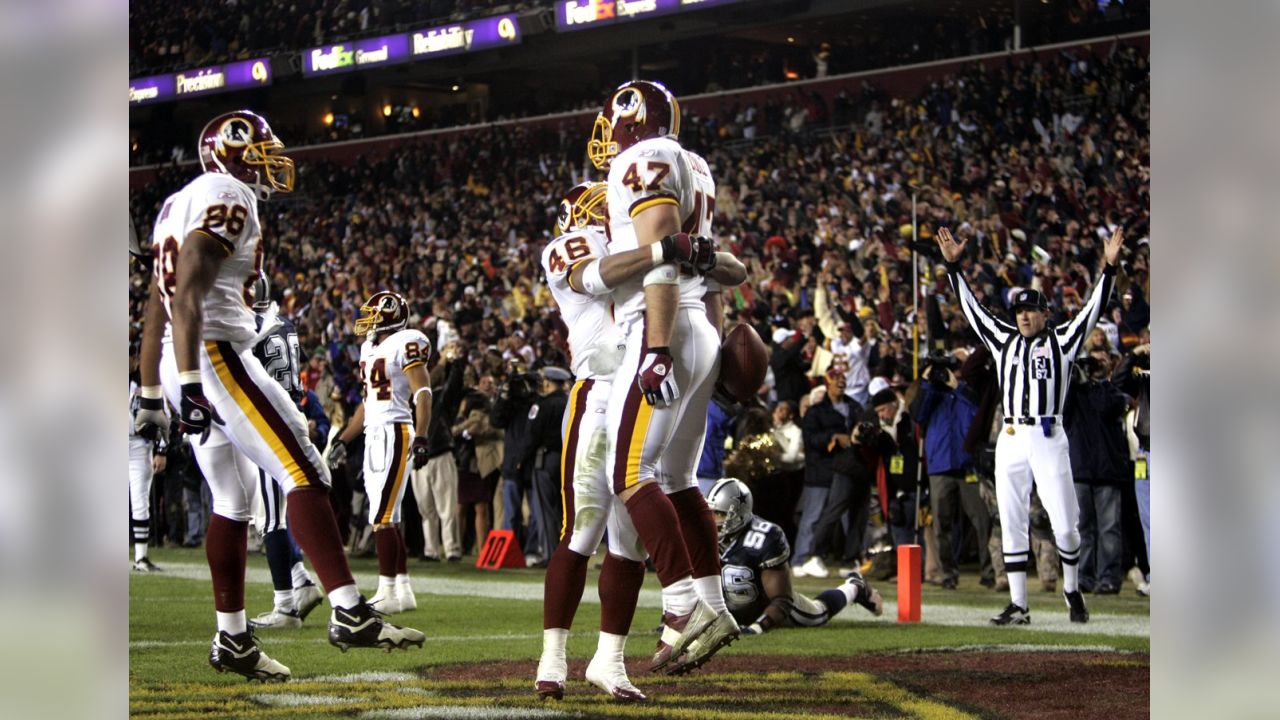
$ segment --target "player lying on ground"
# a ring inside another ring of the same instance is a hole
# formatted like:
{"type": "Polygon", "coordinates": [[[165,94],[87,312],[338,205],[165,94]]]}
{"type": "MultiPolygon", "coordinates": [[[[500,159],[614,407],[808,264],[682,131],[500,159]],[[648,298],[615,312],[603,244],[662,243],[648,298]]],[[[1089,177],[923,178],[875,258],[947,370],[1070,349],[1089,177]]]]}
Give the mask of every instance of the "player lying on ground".
{"type": "Polygon", "coordinates": [[[821,592],[815,599],[793,591],[789,563],[790,549],[784,533],[779,526],[754,515],[751,490],[738,479],[724,478],[713,486],[706,498],[717,521],[724,596],[730,610],[746,635],[758,635],[780,626],[813,627],[825,624],[850,603],[857,603],[878,617],[884,612],[881,595],[857,573],[851,574],[841,586],[821,592]]]}

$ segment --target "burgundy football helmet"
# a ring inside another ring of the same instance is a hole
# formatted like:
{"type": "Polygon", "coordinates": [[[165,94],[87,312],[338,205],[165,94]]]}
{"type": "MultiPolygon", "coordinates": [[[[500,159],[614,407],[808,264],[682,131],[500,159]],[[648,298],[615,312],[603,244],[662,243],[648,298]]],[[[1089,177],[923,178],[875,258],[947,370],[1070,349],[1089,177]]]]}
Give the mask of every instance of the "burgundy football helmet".
{"type": "Polygon", "coordinates": [[[598,169],[606,169],[614,156],[642,140],[661,137],[676,139],[680,129],[680,108],[675,98],[662,84],[653,81],[638,80],[624,83],[611,94],[596,119],[588,145],[588,156],[598,169]]]}
{"type": "Polygon", "coordinates": [[[561,200],[556,223],[556,227],[559,234],[579,231],[590,225],[603,225],[605,221],[605,207],[607,184],[599,182],[583,182],[570,189],[561,200]]]}
{"type": "Polygon", "coordinates": [[[295,172],[293,160],[283,155],[284,144],[275,136],[265,118],[248,110],[239,110],[220,115],[211,120],[201,132],[198,150],[203,171],[225,173],[254,187],[260,197],[265,198],[273,192],[290,193],[294,188],[295,172]]]}
{"type": "Polygon", "coordinates": [[[372,295],[361,307],[361,317],[356,320],[354,328],[355,334],[369,336],[403,329],[407,326],[409,307],[405,298],[398,293],[390,291],[381,291],[372,295]]]}

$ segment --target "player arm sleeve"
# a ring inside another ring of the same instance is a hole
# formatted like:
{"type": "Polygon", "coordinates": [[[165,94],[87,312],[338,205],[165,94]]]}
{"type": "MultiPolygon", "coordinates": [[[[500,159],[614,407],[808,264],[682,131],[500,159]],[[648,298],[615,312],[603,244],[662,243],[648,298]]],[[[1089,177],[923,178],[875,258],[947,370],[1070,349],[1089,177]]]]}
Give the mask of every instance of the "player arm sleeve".
{"type": "Polygon", "coordinates": [[[1073,358],[1077,355],[1089,333],[1100,318],[1114,287],[1116,266],[1106,265],[1085,306],[1068,322],[1058,327],[1056,332],[1065,358],[1073,358]]]}

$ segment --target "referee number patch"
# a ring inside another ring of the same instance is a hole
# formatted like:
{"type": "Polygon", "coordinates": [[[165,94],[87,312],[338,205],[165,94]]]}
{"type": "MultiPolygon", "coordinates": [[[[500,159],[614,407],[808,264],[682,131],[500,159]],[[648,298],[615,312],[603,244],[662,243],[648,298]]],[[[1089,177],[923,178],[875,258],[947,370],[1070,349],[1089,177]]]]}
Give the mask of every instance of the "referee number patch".
{"type": "Polygon", "coordinates": [[[1042,357],[1034,357],[1032,360],[1032,375],[1034,380],[1044,380],[1048,379],[1050,375],[1049,364],[1049,359],[1042,357]]]}

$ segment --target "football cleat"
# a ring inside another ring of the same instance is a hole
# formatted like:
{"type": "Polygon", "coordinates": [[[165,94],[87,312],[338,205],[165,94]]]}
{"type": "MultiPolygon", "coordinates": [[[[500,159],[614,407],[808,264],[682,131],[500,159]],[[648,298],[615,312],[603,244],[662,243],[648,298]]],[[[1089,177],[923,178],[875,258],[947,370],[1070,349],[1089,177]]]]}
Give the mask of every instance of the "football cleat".
{"type": "Polygon", "coordinates": [[[302,627],[302,620],[297,610],[275,608],[271,611],[263,613],[247,622],[250,626],[257,629],[293,629],[302,627]]]}
{"type": "Polygon", "coordinates": [[[883,599],[877,590],[872,587],[858,573],[846,578],[845,584],[857,586],[857,591],[855,598],[855,602],[870,611],[873,615],[878,617],[883,614],[883,599]]]}
{"type": "Polygon", "coordinates": [[[544,700],[549,699],[562,700],[564,695],[564,682],[556,680],[540,680],[536,680],[535,688],[538,698],[544,700]]]}
{"type": "Polygon", "coordinates": [[[378,591],[373,598],[368,600],[368,604],[381,615],[386,616],[399,613],[402,611],[401,603],[394,587],[389,588],[379,587],[378,591]]]}
{"type": "Polygon", "coordinates": [[[1029,610],[1012,603],[1010,603],[1002,612],[990,619],[990,623],[997,626],[1010,625],[1029,625],[1031,621],[1029,610]]]}
{"type": "Polygon", "coordinates": [[[291,677],[289,668],[270,658],[258,648],[252,629],[240,634],[233,635],[221,630],[214,636],[209,656],[209,664],[220,673],[234,672],[252,680],[285,682],[291,677]]]}
{"type": "Polygon", "coordinates": [[[344,652],[351,647],[384,648],[388,653],[393,649],[406,649],[412,645],[421,648],[426,636],[420,631],[410,628],[397,626],[384,621],[362,596],[360,603],[351,608],[334,608],[329,622],[329,642],[344,652]]]}
{"type": "Polygon", "coordinates": [[[705,631],[689,642],[683,654],[679,656],[674,665],[667,670],[668,675],[684,675],[709,662],[716,652],[732,643],[740,636],[741,630],[731,613],[727,611],[718,614],[705,631]]]}
{"type": "Polygon", "coordinates": [[[406,584],[400,584],[396,586],[396,596],[399,603],[401,612],[409,612],[417,609],[416,597],[410,585],[406,584]]]}
{"type": "Polygon", "coordinates": [[[1082,595],[1079,591],[1065,592],[1064,597],[1069,609],[1069,617],[1071,622],[1076,623],[1087,623],[1089,619],[1089,614],[1082,595]]]}
{"type": "Polygon", "coordinates": [[[317,607],[323,603],[325,595],[313,582],[308,582],[303,585],[294,588],[294,599],[297,609],[298,617],[303,620],[317,607]]]}
{"type": "Polygon", "coordinates": [[[679,657],[692,640],[704,632],[717,618],[717,613],[703,601],[699,600],[691,612],[677,616],[670,613],[664,613],[662,631],[649,669],[653,672],[663,669],[673,660],[679,657]]]}
{"type": "Polygon", "coordinates": [[[609,694],[616,700],[620,702],[643,702],[649,699],[630,682],[627,676],[625,667],[621,662],[605,660],[598,655],[593,657],[586,669],[585,676],[587,681],[609,694]]]}
{"type": "Polygon", "coordinates": [[[132,568],[134,571],[147,573],[152,572],[159,572],[162,570],[154,564],[148,557],[144,556],[144,557],[134,562],[132,568]]]}

